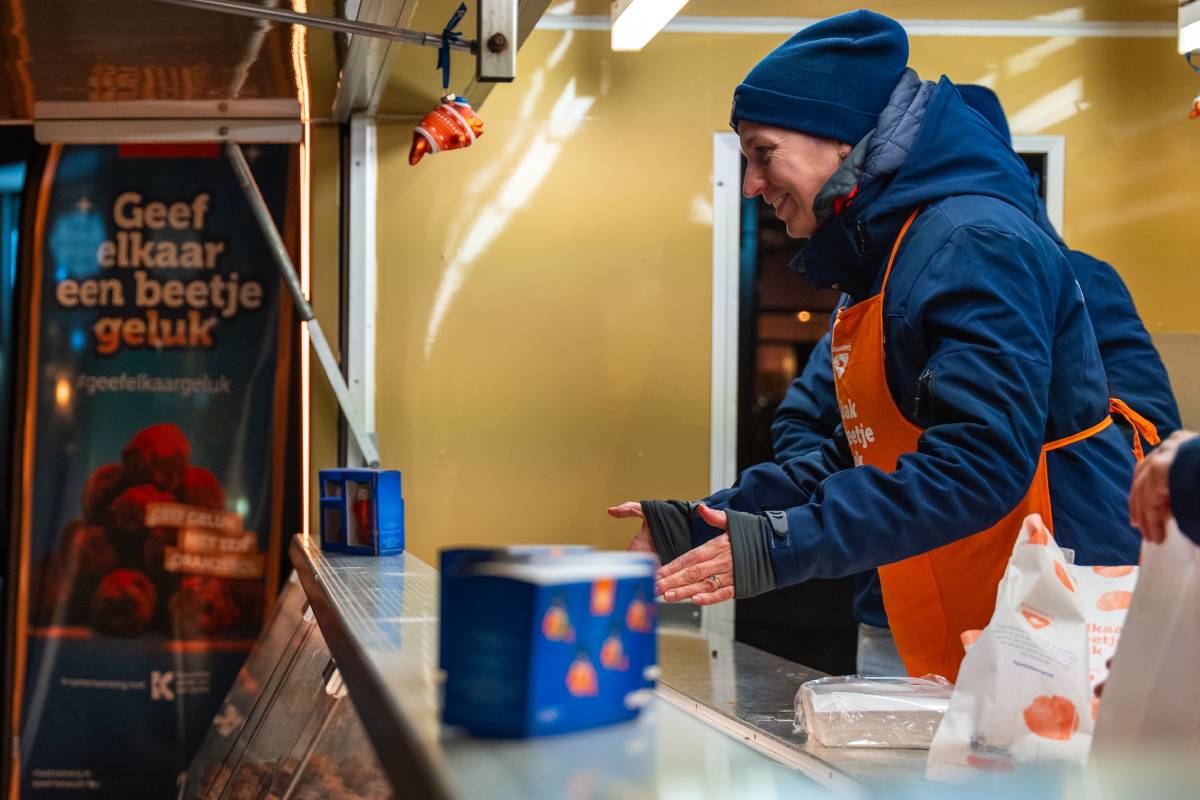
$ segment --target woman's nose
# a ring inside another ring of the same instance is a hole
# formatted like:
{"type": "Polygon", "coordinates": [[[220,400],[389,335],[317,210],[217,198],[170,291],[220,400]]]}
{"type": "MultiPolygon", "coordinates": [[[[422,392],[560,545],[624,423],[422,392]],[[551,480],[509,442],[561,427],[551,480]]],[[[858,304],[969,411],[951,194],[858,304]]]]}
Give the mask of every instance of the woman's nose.
{"type": "Polygon", "coordinates": [[[765,183],[755,168],[748,167],[746,171],[743,183],[743,193],[746,198],[752,198],[761,194],[765,183]]]}

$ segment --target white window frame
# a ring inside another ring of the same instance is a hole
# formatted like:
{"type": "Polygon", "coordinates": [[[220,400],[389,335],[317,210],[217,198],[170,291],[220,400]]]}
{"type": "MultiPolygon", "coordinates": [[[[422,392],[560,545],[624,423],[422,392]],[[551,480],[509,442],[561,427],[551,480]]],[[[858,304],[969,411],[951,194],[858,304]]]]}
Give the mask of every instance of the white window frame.
{"type": "MultiPolygon", "coordinates": [[[[347,341],[344,352],[348,390],[368,436],[376,437],[376,386],[377,258],[376,212],[377,204],[377,135],[375,119],[365,114],[354,114],[349,120],[348,209],[348,228],[345,241],[348,275],[346,286],[347,341]]],[[[362,466],[364,459],[352,437],[347,437],[345,463],[349,466],[362,466]]]]}
{"type": "MultiPolygon", "coordinates": [[[[713,233],[710,458],[709,490],[716,491],[731,486],[737,477],[737,449],[739,290],[741,174],[741,156],[738,136],[732,132],[714,133],[713,148],[713,233]]],[[[706,632],[734,638],[734,604],[729,602],[701,608],[701,629],[706,632]]]]}
{"type": "Polygon", "coordinates": [[[1013,137],[1013,147],[1016,152],[1024,154],[1044,154],[1046,158],[1045,192],[1046,198],[1047,214],[1056,231],[1065,239],[1066,235],[1064,227],[1065,161],[1065,137],[1061,135],[1018,135],[1013,137]]]}

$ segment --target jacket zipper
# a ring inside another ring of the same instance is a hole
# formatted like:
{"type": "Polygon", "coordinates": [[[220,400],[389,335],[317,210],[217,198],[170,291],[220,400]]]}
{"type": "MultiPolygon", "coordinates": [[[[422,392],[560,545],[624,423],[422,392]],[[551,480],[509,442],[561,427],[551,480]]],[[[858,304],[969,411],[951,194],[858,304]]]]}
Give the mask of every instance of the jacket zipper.
{"type": "Polygon", "coordinates": [[[915,420],[920,421],[928,420],[932,410],[933,394],[933,370],[927,366],[917,380],[916,392],[913,405],[913,415],[915,420]]]}

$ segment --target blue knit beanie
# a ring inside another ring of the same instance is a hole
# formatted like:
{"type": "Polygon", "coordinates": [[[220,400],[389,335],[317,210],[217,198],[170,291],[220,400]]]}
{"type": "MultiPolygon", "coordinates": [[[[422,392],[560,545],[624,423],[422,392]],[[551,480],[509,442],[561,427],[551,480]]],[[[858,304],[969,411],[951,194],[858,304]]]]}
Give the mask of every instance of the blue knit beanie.
{"type": "Polygon", "coordinates": [[[902,26],[888,17],[863,9],[826,19],[801,30],[761,60],[734,91],[731,124],[735,130],[740,120],[780,127],[856,145],[873,127],[905,70],[909,52],[907,36],[902,26]]]}
{"type": "Polygon", "coordinates": [[[990,89],[984,86],[969,84],[959,84],[957,88],[962,98],[966,104],[984,117],[1003,137],[1008,144],[1012,145],[1011,132],[1004,111],[997,95],[990,89]]]}

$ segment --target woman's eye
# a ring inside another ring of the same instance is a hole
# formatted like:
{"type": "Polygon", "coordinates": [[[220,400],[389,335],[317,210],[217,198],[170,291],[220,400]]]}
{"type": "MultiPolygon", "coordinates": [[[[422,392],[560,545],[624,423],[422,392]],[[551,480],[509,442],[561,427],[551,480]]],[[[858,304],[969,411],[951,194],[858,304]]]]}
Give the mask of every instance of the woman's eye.
{"type": "Polygon", "coordinates": [[[760,161],[766,162],[770,154],[770,149],[766,147],[756,147],[756,153],[760,161]]]}

